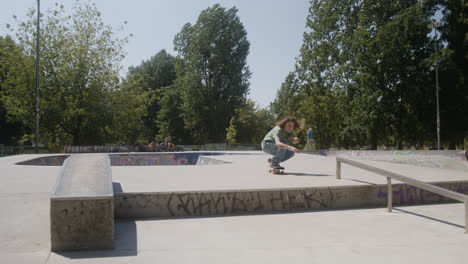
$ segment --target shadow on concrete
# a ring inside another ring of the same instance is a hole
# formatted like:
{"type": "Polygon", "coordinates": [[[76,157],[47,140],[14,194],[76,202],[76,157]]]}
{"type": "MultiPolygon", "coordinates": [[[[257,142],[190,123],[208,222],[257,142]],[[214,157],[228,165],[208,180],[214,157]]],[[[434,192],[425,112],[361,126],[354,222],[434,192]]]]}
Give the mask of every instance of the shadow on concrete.
{"type": "MultiPolygon", "coordinates": [[[[331,209],[308,209],[301,211],[268,212],[246,213],[235,213],[223,215],[216,215],[194,216],[185,216],[163,217],[156,217],[142,218],[137,221],[155,221],[178,220],[191,220],[211,218],[224,218],[244,216],[259,216],[295,214],[303,214],[323,212],[337,212],[350,211],[363,210],[382,209],[382,211],[387,210],[387,208],[382,206],[367,206],[360,208],[353,208],[331,209]]],[[[464,225],[460,225],[439,219],[423,215],[416,213],[393,207],[393,211],[399,211],[402,213],[406,213],[425,218],[431,220],[446,224],[459,228],[465,229],[464,225]]],[[[413,207],[414,205],[408,205],[413,207]]],[[[428,205],[427,203],[422,205],[428,205]]]]}
{"type": "Polygon", "coordinates": [[[240,217],[247,216],[259,216],[280,215],[303,214],[322,212],[330,212],[351,211],[371,209],[379,209],[386,210],[386,207],[378,206],[368,206],[370,207],[356,208],[330,209],[323,208],[321,209],[305,209],[301,211],[287,211],[265,212],[240,212],[227,214],[221,215],[223,214],[217,215],[203,215],[181,216],[152,217],[140,218],[138,220],[139,222],[150,221],[156,221],[179,220],[195,220],[199,219],[220,218],[240,217]]]}
{"type": "Polygon", "coordinates": [[[123,190],[121,184],[118,182],[112,182],[113,190],[114,193],[123,193],[123,190]]]}
{"type": "Polygon", "coordinates": [[[460,228],[465,229],[465,226],[464,226],[449,222],[439,219],[424,215],[397,208],[393,208],[393,210],[403,212],[401,213],[405,213],[421,217],[431,220],[446,224],[456,227],[460,228]]]}
{"type": "Polygon", "coordinates": [[[319,177],[324,176],[333,176],[335,175],[325,174],[318,174],[304,173],[288,172],[283,172],[285,173],[280,175],[295,176],[321,176],[319,177]]]}
{"type": "Polygon", "coordinates": [[[127,220],[115,219],[115,242],[114,249],[106,250],[75,251],[54,252],[57,254],[67,258],[74,259],[101,258],[123,257],[128,256],[136,256],[138,252],[137,243],[137,235],[136,224],[134,220],[127,220]]]}
{"type": "Polygon", "coordinates": [[[375,183],[364,181],[353,179],[341,179],[344,180],[349,180],[362,183],[373,185],[378,185],[375,183]]]}

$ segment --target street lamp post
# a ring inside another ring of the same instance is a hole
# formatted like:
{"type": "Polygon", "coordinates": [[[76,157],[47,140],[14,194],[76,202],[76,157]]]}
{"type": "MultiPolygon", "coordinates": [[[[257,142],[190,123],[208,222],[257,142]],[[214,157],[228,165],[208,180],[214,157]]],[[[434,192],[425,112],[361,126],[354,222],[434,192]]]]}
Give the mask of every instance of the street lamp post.
{"type": "Polygon", "coordinates": [[[39,127],[39,57],[40,51],[39,53],[40,45],[40,0],[37,0],[37,25],[36,46],[36,88],[35,109],[35,139],[34,137],[35,152],[37,155],[38,151],[38,147],[39,127]]]}
{"type": "Polygon", "coordinates": [[[441,23],[432,23],[428,25],[428,29],[429,28],[434,30],[434,42],[436,59],[435,63],[436,83],[436,99],[437,115],[437,119],[436,123],[437,127],[437,149],[440,150],[440,121],[439,100],[439,94],[438,73],[438,59],[437,38],[437,33],[436,28],[441,26],[441,23]]]}

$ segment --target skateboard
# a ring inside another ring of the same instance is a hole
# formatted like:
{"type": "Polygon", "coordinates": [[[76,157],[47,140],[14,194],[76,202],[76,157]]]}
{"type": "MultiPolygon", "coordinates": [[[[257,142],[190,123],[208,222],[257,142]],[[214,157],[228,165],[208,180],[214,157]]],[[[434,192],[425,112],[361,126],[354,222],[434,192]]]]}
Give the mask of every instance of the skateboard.
{"type": "Polygon", "coordinates": [[[269,173],[276,174],[284,174],[284,169],[269,169],[269,173]]]}
{"type": "Polygon", "coordinates": [[[284,174],[284,167],[275,168],[271,168],[272,159],[270,158],[267,160],[270,165],[269,173],[276,174],[284,174]]]}

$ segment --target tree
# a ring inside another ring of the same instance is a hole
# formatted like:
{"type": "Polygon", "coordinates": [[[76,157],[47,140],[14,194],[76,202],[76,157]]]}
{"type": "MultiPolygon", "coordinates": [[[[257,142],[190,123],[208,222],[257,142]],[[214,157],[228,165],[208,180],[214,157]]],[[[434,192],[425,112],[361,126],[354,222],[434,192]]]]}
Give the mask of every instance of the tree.
{"type": "Polygon", "coordinates": [[[189,130],[195,142],[199,143],[224,141],[226,129],[229,125],[230,118],[234,115],[235,111],[244,100],[248,92],[250,72],[246,62],[250,44],[247,39],[247,34],[239,18],[235,7],[228,9],[223,8],[217,5],[202,11],[194,25],[187,23],[176,36],[174,42],[175,49],[181,58],[181,62],[176,67],[177,74],[176,85],[181,93],[182,99],[181,109],[185,127],[189,130]]]}
{"type": "Polygon", "coordinates": [[[442,49],[438,57],[441,58],[439,70],[440,72],[440,92],[441,132],[441,138],[442,142],[447,142],[449,149],[454,149],[458,146],[463,147],[464,138],[468,133],[468,87],[467,83],[468,77],[468,69],[467,65],[468,55],[468,21],[467,17],[468,11],[468,5],[467,1],[463,1],[448,0],[438,2],[442,6],[443,20],[443,26],[441,29],[442,36],[438,43],[447,43],[446,48],[442,49]]]}
{"type": "MultiPolygon", "coordinates": [[[[304,41],[300,51],[300,56],[297,62],[295,73],[297,79],[294,83],[299,87],[294,89],[299,102],[294,102],[296,109],[292,114],[304,117],[307,125],[313,129],[318,147],[323,148],[339,145],[353,145],[361,142],[350,142],[350,139],[361,139],[358,135],[343,134],[343,130],[350,132],[351,128],[346,128],[346,120],[351,118],[351,110],[357,111],[359,109],[351,107],[351,100],[359,93],[354,78],[357,72],[355,63],[356,55],[351,51],[353,43],[353,36],[356,31],[358,23],[358,15],[360,8],[360,2],[353,0],[345,1],[311,1],[310,13],[307,18],[306,24],[307,30],[304,34],[304,41]]],[[[366,129],[368,124],[362,108],[358,115],[363,119],[358,126],[366,129]]],[[[353,133],[357,132],[368,134],[367,131],[361,131],[353,130],[353,133]]]]}
{"type": "MultiPolygon", "coordinates": [[[[21,48],[15,43],[11,37],[7,35],[4,37],[0,36],[0,144],[17,145],[24,133],[24,128],[21,122],[12,120],[11,115],[6,110],[4,104],[9,102],[3,102],[4,96],[4,88],[7,84],[6,82],[8,78],[12,73],[12,70],[18,70],[13,67],[21,62],[29,61],[22,53],[21,48]]],[[[14,81],[10,79],[9,82],[14,81]]]]}
{"type": "Polygon", "coordinates": [[[428,115],[427,109],[432,107],[434,101],[428,87],[431,80],[429,60],[431,56],[428,23],[435,9],[419,1],[380,1],[376,0],[364,1],[353,0],[339,1],[326,1],[312,0],[310,11],[306,24],[307,29],[295,71],[286,78],[272,106],[278,115],[287,112],[304,117],[314,130],[319,147],[342,146],[346,148],[370,148],[375,149],[380,145],[391,145],[401,148],[405,145],[417,144],[422,145],[431,138],[429,122],[432,116],[428,115]]]}
{"type": "Polygon", "coordinates": [[[176,77],[175,66],[175,58],[169,54],[163,49],[148,60],[144,61],[137,67],[130,67],[128,78],[131,76],[135,77],[138,76],[142,78],[142,87],[144,91],[148,92],[148,97],[149,99],[146,114],[143,118],[143,123],[146,129],[145,135],[146,141],[151,141],[155,140],[155,136],[162,133],[161,129],[165,130],[158,125],[158,115],[162,117],[159,113],[161,109],[161,101],[164,95],[163,92],[164,88],[172,85],[176,77]]]}
{"type": "Polygon", "coordinates": [[[301,98],[299,93],[302,91],[302,86],[299,85],[299,81],[297,76],[297,72],[294,71],[289,73],[285,80],[281,85],[280,89],[278,91],[275,99],[270,106],[273,112],[280,118],[290,115],[297,112],[299,106],[299,102],[304,98],[301,98]]]}
{"type": "Polygon", "coordinates": [[[226,130],[227,132],[226,137],[226,141],[227,139],[228,144],[234,144],[236,143],[237,131],[235,123],[235,117],[232,117],[230,121],[229,126],[226,130]]]}
{"type": "Polygon", "coordinates": [[[132,144],[138,142],[149,142],[146,138],[144,121],[143,117],[145,116],[149,102],[149,96],[150,91],[146,91],[143,87],[143,79],[136,77],[130,76],[124,80],[118,89],[114,89],[110,91],[110,100],[112,112],[112,118],[106,132],[109,135],[106,142],[110,142],[120,144],[132,144]]]}
{"type": "Polygon", "coordinates": [[[428,122],[424,109],[433,102],[433,94],[428,89],[430,78],[428,78],[430,70],[426,62],[431,55],[430,42],[428,36],[429,30],[427,26],[432,13],[417,0],[404,2],[396,1],[366,1],[361,7],[359,14],[359,23],[353,43],[352,50],[355,55],[358,72],[355,76],[356,83],[364,92],[363,97],[371,100],[364,101],[372,110],[366,113],[373,113],[372,118],[366,121],[370,126],[369,143],[373,149],[382,144],[388,144],[396,146],[400,149],[405,145],[422,144],[423,140],[430,138],[428,122]]]}
{"type": "MultiPolygon", "coordinates": [[[[77,2],[73,9],[73,15],[66,15],[63,5],[57,5],[42,16],[41,25],[41,67],[40,71],[41,103],[40,108],[42,141],[57,145],[70,144],[76,145],[89,144],[98,144],[106,142],[113,114],[111,92],[118,87],[119,78],[120,62],[124,56],[122,48],[126,42],[126,38],[122,39],[115,36],[110,26],[105,25],[102,21],[100,13],[93,4],[81,4],[77,2]]],[[[9,113],[25,124],[32,124],[30,115],[33,111],[32,99],[34,94],[32,85],[22,85],[18,82],[10,81],[5,90],[5,96],[8,103],[6,107],[9,113]]],[[[31,9],[28,13],[27,21],[19,22],[16,36],[27,57],[32,58],[35,53],[35,10],[31,9]]],[[[18,70],[10,79],[19,79],[24,72],[18,70]]],[[[28,75],[34,76],[28,67],[28,75]]]]}
{"type": "Polygon", "coordinates": [[[157,124],[159,128],[159,133],[156,137],[162,140],[167,136],[171,136],[173,142],[179,144],[183,143],[192,142],[192,138],[188,131],[184,126],[184,121],[182,117],[182,112],[181,107],[183,102],[178,88],[175,84],[171,86],[163,87],[162,90],[162,97],[160,103],[160,109],[157,115],[157,124]]]}
{"type": "Polygon", "coordinates": [[[236,111],[235,115],[230,118],[230,126],[226,129],[227,133],[226,138],[233,143],[256,144],[260,144],[260,143],[269,130],[273,128],[275,124],[275,117],[271,110],[258,107],[253,100],[246,100],[236,111]]]}

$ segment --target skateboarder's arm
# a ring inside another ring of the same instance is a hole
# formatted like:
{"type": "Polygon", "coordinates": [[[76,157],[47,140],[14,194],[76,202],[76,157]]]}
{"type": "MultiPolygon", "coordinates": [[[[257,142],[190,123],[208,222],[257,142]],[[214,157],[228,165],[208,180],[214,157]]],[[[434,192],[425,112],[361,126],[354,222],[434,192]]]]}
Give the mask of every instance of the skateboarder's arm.
{"type": "Polygon", "coordinates": [[[290,143],[291,141],[293,145],[296,145],[300,143],[300,139],[297,137],[291,137],[290,139],[290,143]]]}
{"type": "Polygon", "coordinates": [[[279,137],[275,137],[275,142],[278,147],[289,150],[295,152],[299,152],[300,150],[292,146],[282,143],[279,137]]]}

